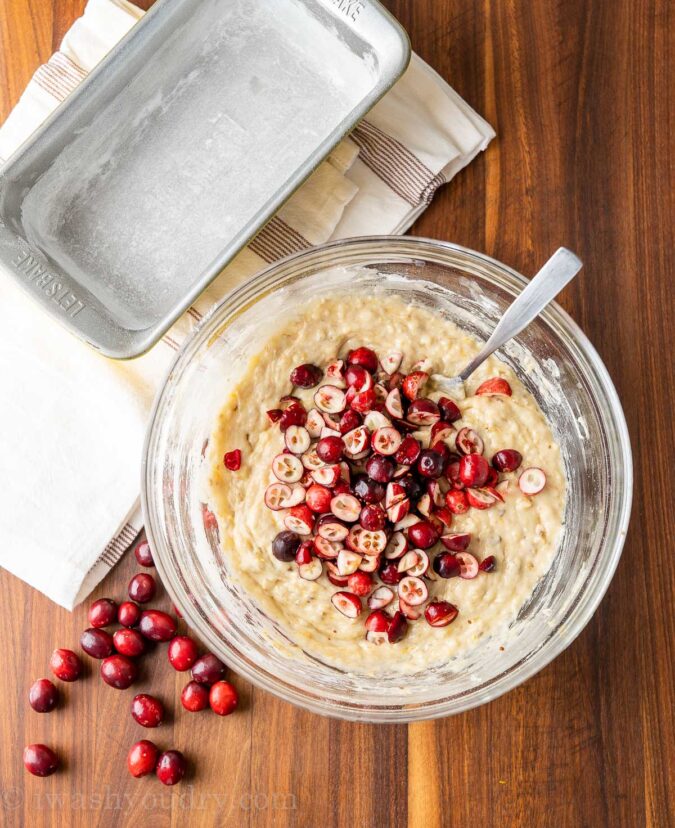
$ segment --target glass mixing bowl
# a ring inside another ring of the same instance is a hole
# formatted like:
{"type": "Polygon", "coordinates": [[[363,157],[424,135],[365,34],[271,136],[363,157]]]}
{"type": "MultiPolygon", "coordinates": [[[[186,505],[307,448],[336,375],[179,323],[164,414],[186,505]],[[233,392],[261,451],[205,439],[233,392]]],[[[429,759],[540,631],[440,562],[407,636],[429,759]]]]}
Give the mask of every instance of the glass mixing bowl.
{"type": "Polygon", "coordinates": [[[142,494],[147,531],[161,579],[188,623],[209,648],[248,680],[288,701],[318,713],[370,722],[402,722],[445,716],[482,704],[517,686],[546,665],[573,641],[590,619],[607,588],[619,560],[629,519],[632,491],[632,464],[628,432],[620,402],[602,361],[583,333],[561,308],[554,304],[500,353],[537,399],[559,440],[568,482],[566,516],[561,545],[550,569],[510,627],[507,648],[498,648],[503,639],[487,639],[468,656],[403,678],[400,674],[371,677],[346,673],[305,654],[228,578],[227,563],[213,526],[202,506],[206,501],[204,447],[229,388],[245,370],[249,358],[261,349],[272,325],[286,309],[322,294],[346,293],[352,302],[359,293],[384,292],[432,308],[483,341],[526,281],[521,275],[491,258],[448,243],[409,237],[376,237],[334,242],[289,258],[268,268],[231,293],[204,321],[180,352],[157,398],[149,427],[142,473],[142,494]]]}

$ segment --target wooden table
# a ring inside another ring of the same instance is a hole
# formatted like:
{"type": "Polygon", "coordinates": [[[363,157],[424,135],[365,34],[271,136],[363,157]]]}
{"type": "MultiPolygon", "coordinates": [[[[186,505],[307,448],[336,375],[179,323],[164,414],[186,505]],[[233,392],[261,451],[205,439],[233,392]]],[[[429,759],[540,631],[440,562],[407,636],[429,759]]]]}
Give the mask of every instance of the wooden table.
{"type": "MultiPolygon", "coordinates": [[[[93,678],[65,688],[65,707],[57,714],[39,717],[25,703],[29,682],[47,673],[46,662],[54,646],[74,646],[85,623],[86,607],[70,615],[4,572],[0,575],[1,647],[6,656],[0,710],[0,823],[60,826],[121,825],[325,826],[553,826],[667,827],[675,814],[674,580],[675,508],[672,501],[673,423],[673,176],[668,142],[675,126],[672,120],[673,5],[664,0],[567,0],[563,3],[546,0],[392,0],[387,4],[408,29],[415,49],[497,128],[498,140],[436,198],[413,232],[450,240],[488,253],[529,274],[562,242],[578,252],[586,269],[562,297],[562,303],[593,340],[615,380],[626,411],[635,454],[636,488],[631,529],[617,574],[593,621],[565,653],[525,685],[484,707],[448,720],[410,726],[368,726],[330,721],[300,711],[240,681],[242,709],[225,721],[178,710],[157,741],[184,749],[197,770],[176,789],[165,789],[153,779],[132,780],[124,767],[127,747],[143,735],[127,713],[131,694],[112,691],[93,678]],[[28,777],[21,765],[21,747],[35,740],[53,744],[66,759],[65,771],[45,780],[28,777]]],[[[4,0],[0,6],[0,119],[6,116],[36,67],[47,59],[83,6],[85,0],[4,0]]],[[[153,686],[175,708],[184,678],[166,668],[163,652],[149,661],[143,687],[153,686]]],[[[95,595],[122,594],[135,565],[128,556],[95,595]]]]}

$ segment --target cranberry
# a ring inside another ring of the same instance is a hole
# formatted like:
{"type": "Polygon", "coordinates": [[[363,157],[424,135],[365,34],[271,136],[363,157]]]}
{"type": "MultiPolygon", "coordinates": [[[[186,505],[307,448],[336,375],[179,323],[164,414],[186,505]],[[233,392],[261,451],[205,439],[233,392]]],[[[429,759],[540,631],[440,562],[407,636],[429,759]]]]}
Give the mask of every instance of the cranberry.
{"type": "Polygon", "coordinates": [[[404,490],[409,499],[416,502],[422,496],[423,490],[422,485],[416,478],[411,475],[407,475],[397,481],[404,490]]]}
{"type": "Polygon", "coordinates": [[[469,454],[462,457],[459,462],[459,476],[461,481],[465,486],[476,487],[482,487],[486,482],[489,471],[489,466],[486,459],[481,454],[469,454]]]}
{"type": "Polygon", "coordinates": [[[135,627],[140,618],[141,611],[137,604],[131,601],[126,601],[119,605],[118,614],[118,622],[125,627],[135,627]]]}
{"type": "Polygon", "coordinates": [[[124,628],[116,631],[113,635],[113,641],[116,651],[124,656],[134,657],[138,656],[145,652],[146,647],[145,640],[141,634],[136,630],[124,628]]]}
{"type": "Polygon", "coordinates": [[[63,681],[69,682],[77,680],[81,673],[82,667],[82,663],[78,656],[70,650],[66,649],[56,649],[52,654],[50,661],[50,669],[56,677],[63,681]]]}
{"type": "Polygon", "coordinates": [[[344,434],[357,428],[362,424],[362,418],[357,412],[352,409],[349,409],[341,415],[339,423],[339,429],[342,434],[344,434]]]}
{"type": "Polygon", "coordinates": [[[488,475],[485,482],[485,487],[495,487],[499,481],[499,477],[497,472],[493,467],[489,467],[488,471],[488,475]]]}
{"type": "Polygon", "coordinates": [[[371,349],[362,346],[349,352],[347,359],[348,365],[357,365],[361,366],[371,373],[377,372],[378,364],[378,359],[376,353],[371,349]]]}
{"type": "Polygon", "coordinates": [[[129,598],[138,603],[146,603],[152,600],[155,595],[156,589],[156,584],[155,580],[150,574],[144,573],[137,573],[130,581],[128,587],[129,598]]]}
{"type": "Polygon", "coordinates": [[[279,421],[280,431],[285,432],[291,425],[304,426],[307,420],[307,412],[301,404],[297,403],[292,403],[283,412],[279,421]]]}
{"type": "Polygon", "coordinates": [[[345,379],[347,386],[352,387],[358,392],[364,389],[369,380],[369,374],[367,370],[359,365],[349,365],[346,370],[345,375],[345,379]]]}
{"type": "Polygon", "coordinates": [[[168,649],[168,660],[175,670],[183,672],[191,668],[198,657],[198,648],[196,642],[188,636],[177,636],[170,641],[168,649]]]}
{"type": "Polygon", "coordinates": [[[349,591],[360,597],[364,597],[369,594],[373,586],[372,576],[368,573],[363,571],[357,571],[348,576],[348,581],[347,586],[349,591]]]}
{"type": "Polygon", "coordinates": [[[365,467],[366,472],[371,479],[381,483],[387,483],[392,479],[395,469],[395,463],[389,458],[379,454],[375,454],[368,459],[365,467]]]}
{"type": "Polygon", "coordinates": [[[388,637],[389,643],[395,643],[401,640],[406,634],[408,626],[407,620],[401,611],[394,612],[394,614],[389,624],[387,635],[388,637]]]}
{"type": "Polygon", "coordinates": [[[451,423],[461,418],[462,414],[459,408],[455,402],[449,398],[445,397],[441,397],[438,401],[438,406],[443,420],[449,423],[451,423]]]}
{"type": "Polygon", "coordinates": [[[108,685],[117,689],[126,689],[133,683],[137,676],[137,666],[131,659],[123,655],[113,655],[106,658],[101,662],[100,673],[102,678],[108,685]]]}
{"type": "Polygon", "coordinates": [[[227,681],[217,681],[211,688],[209,694],[209,703],[213,711],[220,716],[226,716],[233,712],[237,705],[238,701],[238,695],[235,687],[227,681]]]}
{"type": "Polygon", "coordinates": [[[326,463],[333,464],[338,462],[342,458],[345,446],[343,440],[339,437],[333,435],[320,439],[316,447],[316,451],[320,459],[326,463]]]}
{"type": "Polygon", "coordinates": [[[283,562],[290,562],[294,560],[296,554],[301,541],[299,536],[296,533],[289,530],[284,530],[277,534],[272,543],[272,552],[275,558],[283,562]]]}
{"type": "Polygon", "coordinates": [[[299,566],[305,565],[310,563],[313,556],[314,544],[314,540],[306,540],[301,543],[295,556],[295,563],[299,566]]]}
{"type": "Polygon", "coordinates": [[[442,476],[444,465],[444,459],[443,455],[436,451],[431,449],[426,449],[421,452],[417,462],[417,470],[422,476],[434,479],[442,476]]]}
{"type": "Polygon", "coordinates": [[[479,385],[475,392],[476,395],[501,395],[512,396],[512,390],[509,383],[502,378],[496,377],[494,378],[490,378],[479,385]]]}
{"type": "Polygon", "coordinates": [[[134,548],[134,554],[139,565],[149,568],[154,566],[154,562],[151,549],[148,540],[143,540],[134,548]]]}
{"type": "Polygon", "coordinates": [[[270,409],[266,413],[271,422],[274,423],[278,422],[281,418],[283,414],[282,409],[270,409]]]}
{"type": "Polygon", "coordinates": [[[162,703],[156,698],[148,694],[139,694],[134,697],[131,706],[131,714],[135,721],[144,727],[151,728],[159,726],[162,722],[164,718],[164,708],[162,703]]]}
{"type": "Polygon", "coordinates": [[[445,498],[446,504],[447,506],[453,514],[463,514],[467,512],[469,508],[469,506],[466,494],[463,490],[457,489],[451,489],[446,493],[445,498]]]}
{"type": "Polygon", "coordinates": [[[419,457],[421,450],[421,446],[418,440],[409,435],[410,436],[405,437],[395,455],[396,462],[402,465],[406,465],[410,466],[414,464],[419,457]]]}
{"type": "Polygon", "coordinates": [[[51,775],[57,770],[58,764],[58,757],[52,749],[43,744],[31,744],[24,749],[23,756],[24,767],[32,774],[39,777],[46,777],[51,775]]]}
{"type": "Polygon", "coordinates": [[[137,778],[141,777],[153,772],[156,768],[159,754],[159,750],[155,744],[148,740],[141,740],[133,745],[129,751],[127,758],[127,765],[131,775],[137,778]]]}
{"type": "Polygon", "coordinates": [[[442,627],[446,626],[456,619],[459,611],[455,606],[446,601],[433,601],[425,608],[425,617],[428,623],[434,627],[442,627]]]}
{"type": "Polygon", "coordinates": [[[389,585],[394,585],[399,583],[403,576],[398,570],[397,564],[395,562],[391,562],[384,565],[379,572],[379,576],[382,582],[389,585]]]}
{"type": "Polygon", "coordinates": [[[174,637],[176,633],[176,622],[174,618],[167,613],[157,610],[148,610],[142,612],[139,623],[140,632],[148,639],[156,641],[167,641],[174,637]]]}
{"type": "Polygon", "coordinates": [[[359,475],[354,478],[352,486],[352,492],[365,504],[379,503],[384,499],[386,491],[383,484],[369,478],[365,475],[359,475]]]}
{"type": "Polygon", "coordinates": [[[39,713],[46,713],[52,711],[56,705],[58,698],[58,693],[56,687],[50,680],[45,678],[35,681],[31,687],[29,693],[29,702],[33,710],[39,713]]]}
{"type": "Polygon", "coordinates": [[[495,570],[496,566],[496,562],[495,557],[491,555],[482,560],[479,566],[479,570],[485,572],[491,572],[495,570]]]}
{"type": "Polygon", "coordinates": [[[96,628],[104,627],[114,623],[117,617],[117,605],[113,600],[106,598],[102,598],[93,602],[89,609],[88,618],[90,626],[96,628]]]}
{"type": "Polygon", "coordinates": [[[408,537],[414,546],[421,549],[427,549],[434,545],[438,540],[439,534],[435,526],[431,523],[427,521],[421,521],[409,527],[408,532],[408,537]]]}
{"type": "Polygon", "coordinates": [[[460,565],[455,555],[449,552],[445,552],[436,556],[433,561],[433,570],[441,577],[445,579],[458,576],[460,572],[460,565]]]}
{"type": "Polygon", "coordinates": [[[290,375],[290,381],[292,385],[307,389],[318,385],[323,375],[322,369],[314,364],[307,363],[298,366],[294,368],[290,375]]]}
{"type": "Polygon", "coordinates": [[[225,467],[230,471],[237,471],[241,468],[242,456],[242,452],[238,448],[225,453],[223,459],[225,467]]]}
{"type": "Polygon", "coordinates": [[[381,506],[374,504],[363,506],[359,518],[359,523],[364,529],[372,531],[377,531],[384,528],[386,521],[386,514],[381,506]]]}
{"type": "Polygon", "coordinates": [[[200,684],[210,686],[225,678],[226,668],[222,661],[214,655],[209,653],[202,656],[196,661],[192,667],[192,676],[193,680],[200,684]]]}
{"type": "Polygon", "coordinates": [[[113,636],[106,631],[101,629],[90,628],[83,631],[80,640],[80,646],[90,656],[97,659],[103,659],[111,655],[114,651],[113,636]]]}
{"type": "Polygon", "coordinates": [[[157,763],[156,770],[156,775],[163,784],[170,786],[178,783],[183,777],[186,771],[186,764],[184,756],[180,751],[174,750],[169,750],[161,754],[157,763]]]}
{"type": "Polygon", "coordinates": [[[209,691],[205,685],[200,684],[195,681],[190,681],[183,689],[181,693],[181,703],[185,709],[191,712],[197,712],[202,710],[209,706],[209,691]]]}
{"type": "Polygon", "coordinates": [[[497,452],[492,458],[492,464],[494,468],[501,472],[512,472],[518,469],[522,462],[522,457],[521,453],[513,449],[505,449],[497,452]]]}

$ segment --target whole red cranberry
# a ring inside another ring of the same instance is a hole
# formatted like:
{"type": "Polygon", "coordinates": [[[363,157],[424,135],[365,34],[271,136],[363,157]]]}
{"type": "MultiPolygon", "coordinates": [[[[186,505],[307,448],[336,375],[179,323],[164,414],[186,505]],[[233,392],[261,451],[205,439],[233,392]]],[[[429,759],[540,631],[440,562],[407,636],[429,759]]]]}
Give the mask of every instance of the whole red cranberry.
{"type": "Polygon", "coordinates": [[[103,659],[111,655],[114,649],[113,642],[113,635],[102,629],[90,628],[83,631],[80,640],[80,646],[90,656],[97,659],[103,659]]]}
{"type": "Polygon", "coordinates": [[[113,600],[106,598],[95,600],[91,605],[88,612],[88,618],[90,626],[96,628],[104,627],[114,623],[117,617],[117,605],[113,600]]]}
{"type": "Polygon", "coordinates": [[[186,764],[184,756],[180,751],[174,750],[169,750],[161,754],[158,760],[156,768],[156,775],[163,784],[170,786],[178,783],[184,777],[186,770],[186,764]]]}
{"type": "Polygon", "coordinates": [[[226,671],[225,665],[213,654],[207,653],[196,660],[192,667],[192,677],[194,681],[204,685],[211,686],[225,677],[226,671]]]}
{"type": "Polygon", "coordinates": [[[354,495],[361,500],[362,503],[368,504],[379,503],[384,499],[386,491],[383,484],[369,478],[365,475],[361,474],[354,478],[351,489],[354,495]]]}
{"type": "Polygon", "coordinates": [[[24,749],[23,756],[24,767],[32,774],[39,777],[47,777],[54,773],[58,767],[58,757],[52,749],[43,744],[31,744],[24,749]]]}
{"type": "Polygon", "coordinates": [[[425,521],[422,521],[409,527],[408,532],[408,536],[412,544],[416,547],[422,549],[427,549],[434,545],[437,541],[439,536],[439,532],[431,522],[425,521]]]}
{"type": "Polygon", "coordinates": [[[339,423],[339,429],[342,434],[344,434],[358,427],[362,424],[362,418],[357,412],[352,409],[348,409],[341,415],[339,423]]]}
{"type": "Polygon", "coordinates": [[[463,456],[459,462],[459,476],[461,481],[465,486],[472,487],[481,487],[486,483],[490,469],[487,461],[482,455],[473,453],[463,456]]]}
{"type": "Polygon", "coordinates": [[[398,584],[404,575],[398,571],[397,564],[394,562],[388,562],[379,571],[379,576],[384,584],[393,585],[398,584]]]}
{"type": "Polygon", "coordinates": [[[209,691],[207,687],[194,681],[190,681],[183,689],[181,693],[181,703],[185,709],[191,712],[197,712],[202,710],[209,706],[209,691]]]}
{"type": "Polygon", "coordinates": [[[384,528],[386,521],[386,514],[380,505],[375,504],[371,504],[363,507],[360,514],[359,521],[360,525],[365,529],[371,531],[377,531],[384,528]]]}
{"type": "Polygon", "coordinates": [[[147,638],[154,641],[167,641],[175,636],[177,627],[175,619],[167,613],[157,610],[146,610],[141,613],[139,624],[139,631],[147,638]]]}
{"type": "Polygon", "coordinates": [[[373,587],[373,582],[371,574],[363,571],[357,571],[348,576],[348,591],[360,597],[364,597],[370,593],[373,587]]]}
{"type": "Polygon", "coordinates": [[[162,722],[164,718],[164,708],[162,702],[156,698],[148,694],[139,694],[134,697],[131,706],[131,713],[136,722],[144,727],[151,728],[159,726],[162,722]]]}
{"type": "Polygon", "coordinates": [[[154,567],[154,562],[151,549],[148,541],[144,539],[135,547],[134,552],[138,564],[147,568],[154,567]]]}
{"type": "Polygon", "coordinates": [[[29,691],[29,702],[33,710],[39,713],[47,713],[54,709],[58,700],[58,693],[56,687],[49,679],[43,678],[34,682],[29,691]]]}
{"type": "Polygon", "coordinates": [[[116,654],[104,659],[101,663],[100,672],[102,678],[108,685],[117,689],[127,689],[135,680],[137,676],[137,666],[129,657],[116,654]]]}
{"type": "Polygon", "coordinates": [[[492,458],[492,464],[497,471],[504,472],[512,472],[518,469],[522,462],[522,457],[521,453],[514,449],[505,449],[497,452],[492,458]]]}
{"type": "Polygon", "coordinates": [[[177,636],[170,641],[168,648],[168,659],[174,669],[181,672],[189,669],[193,666],[197,659],[199,654],[196,642],[188,636],[177,636]]]}
{"type": "Polygon", "coordinates": [[[389,458],[379,454],[375,454],[370,457],[366,463],[365,469],[370,479],[374,480],[380,483],[388,483],[392,478],[396,467],[394,462],[389,458]]]}
{"type": "Polygon", "coordinates": [[[437,555],[432,562],[433,570],[441,577],[446,579],[460,575],[460,565],[455,555],[449,552],[445,552],[437,555]]]}
{"type": "Polygon", "coordinates": [[[125,601],[118,607],[118,622],[125,627],[133,627],[137,625],[139,621],[141,613],[140,607],[135,603],[131,601],[125,601]]]}
{"type": "Polygon", "coordinates": [[[230,683],[226,681],[218,681],[210,687],[209,698],[209,703],[213,711],[220,716],[226,716],[233,712],[237,705],[238,701],[238,695],[235,687],[230,683]]]}
{"type": "Polygon", "coordinates": [[[78,656],[70,650],[66,649],[56,649],[52,654],[50,661],[50,669],[56,677],[63,681],[70,682],[78,679],[82,670],[82,663],[78,656]]]}
{"type": "Polygon", "coordinates": [[[308,363],[297,366],[290,374],[290,381],[292,385],[307,389],[315,386],[319,383],[323,376],[323,372],[321,368],[313,364],[308,363]]]}
{"type": "Polygon", "coordinates": [[[127,761],[128,768],[132,776],[138,778],[153,772],[156,768],[159,755],[159,751],[156,745],[152,742],[148,740],[141,740],[133,745],[130,749],[128,754],[127,761]]]}
{"type": "Polygon", "coordinates": [[[113,640],[114,646],[118,653],[130,657],[136,657],[144,653],[146,649],[146,641],[139,631],[132,629],[124,628],[116,631],[113,635],[113,640]]]}
{"type": "Polygon", "coordinates": [[[361,366],[371,373],[377,372],[378,364],[378,359],[376,353],[371,349],[361,346],[349,352],[347,359],[348,365],[359,365],[361,366]]]}
{"type": "Polygon", "coordinates": [[[417,461],[421,452],[421,446],[418,440],[409,435],[404,438],[395,455],[396,462],[402,465],[412,466],[417,461]]]}
{"type": "Polygon", "coordinates": [[[316,447],[316,452],[320,459],[326,463],[333,464],[339,462],[343,455],[345,446],[342,438],[332,435],[320,439],[316,447]]]}
{"type": "Polygon", "coordinates": [[[436,451],[431,449],[426,449],[421,452],[417,462],[417,469],[420,475],[429,478],[435,479],[442,475],[444,466],[444,459],[443,455],[436,451]]]}
{"type": "Polygon", "coordinates": [[[131,600],[140,603],[146,603],[152,600],[156,592],[156,583],[154,578],[148,573],[137,573],[130,581],[128,587],[128,593],[131,600]]]}

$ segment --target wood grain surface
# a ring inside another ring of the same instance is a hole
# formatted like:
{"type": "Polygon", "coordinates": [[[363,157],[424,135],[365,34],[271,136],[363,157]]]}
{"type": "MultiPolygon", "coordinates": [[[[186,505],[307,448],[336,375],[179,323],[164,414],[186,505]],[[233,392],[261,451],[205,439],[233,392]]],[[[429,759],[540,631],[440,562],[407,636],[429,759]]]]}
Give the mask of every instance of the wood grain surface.
{"type": "MultiPolygon", "coordinates": [[[[675,509],[672,502],[674,370],[673,365],[673,234],[672,97],[674,6],[666,0],[389,0],[388,5],[409,31],[414,48],[496,127],[498,139],[442,192],[414,228],[414,233],[451,240],[488,253],[529,274],[561,243],[577,251],[586,264],[582,275],[563,293],[562,303],[595,344],[613,376],[626,411],[634,449],[636,484],[632,523],[618,572],[593,620],[567,651],[524,686],[480,709],[441,721],[410,726],[369,726],[330,721],[300,711],[238,680],[242,709],[227,719],[183,713],[176,698],[185,679],[166,668],[164,651],[148,660],[142,688],[153,687],[176,713],[156,738],[161,745],[181,748],[195,769],[177,789],[165,789],[153,779],[132,780],[124,767],[127,746],[144,735],[127,714],[131,694],[111,690],[93,678],[65,688],[61,712],[39,717],[27,707],[26,694],[31,680],[47,674],[47,660],[54,646],[74,646],[85,623],[85,607],[70,615],[4,572],[0,576],[2,691],[0,698],[0,824],[15,826],[211,825],[228,826],[453,826],[639,827],[672,825],[675,809],[674,580],[675,509]],[[53,744],[65,759],[64,771],[46,780],[29,777],[21,766],[21,748],[34,740],[53,744]]],[[[0,0],[0,119],[7,115],[36,67],[50,56],[85,0],[0,0]]],[[[136,566],[128,555],[95,594],[120,596],[136,566]]]]}

